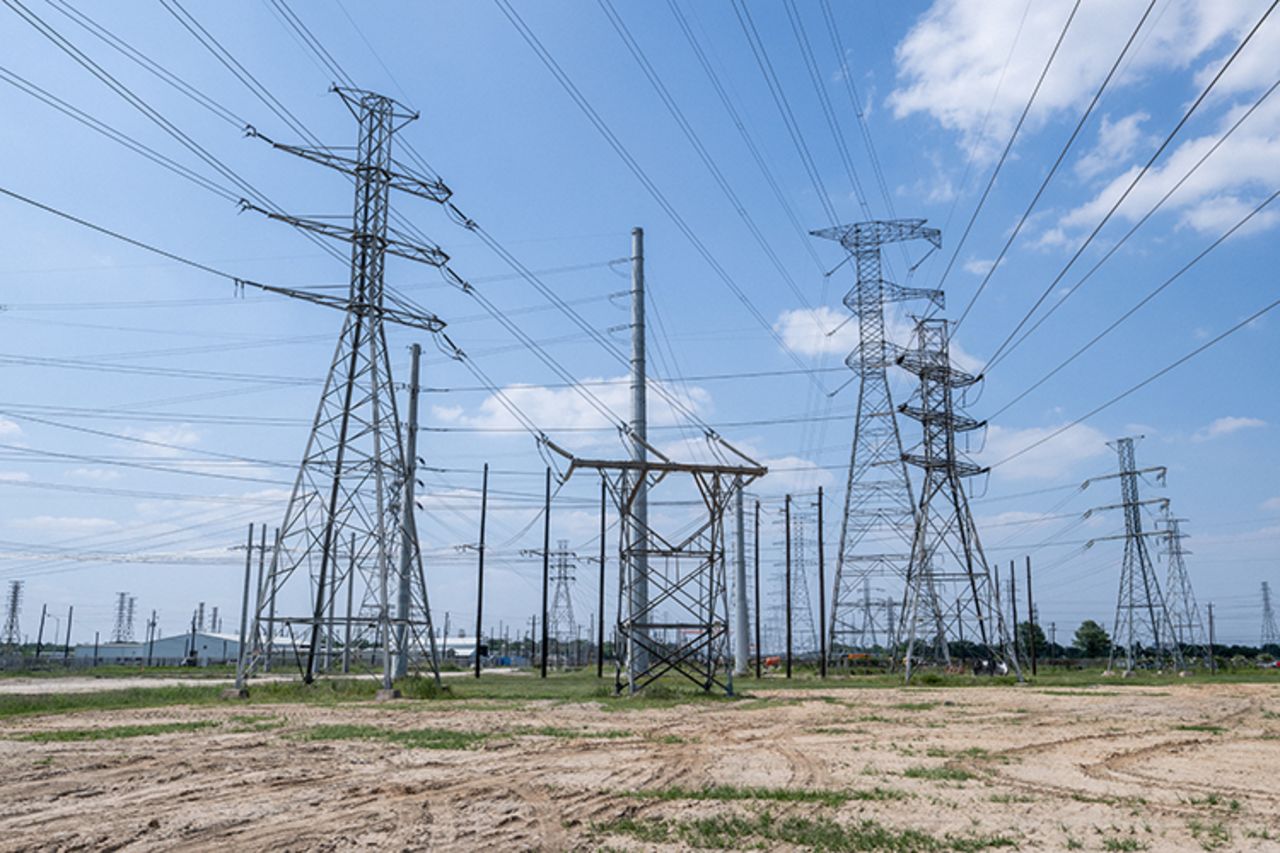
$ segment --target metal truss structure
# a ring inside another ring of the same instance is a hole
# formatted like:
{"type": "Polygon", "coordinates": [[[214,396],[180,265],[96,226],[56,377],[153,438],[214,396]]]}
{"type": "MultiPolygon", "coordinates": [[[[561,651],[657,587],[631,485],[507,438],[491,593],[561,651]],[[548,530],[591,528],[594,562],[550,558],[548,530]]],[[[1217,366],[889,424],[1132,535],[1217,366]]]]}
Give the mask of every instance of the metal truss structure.
{"type": "Polygon", "coordinates": [[[998,587],[993,583],[964,488],[964,479],[986,471],[966,458],[957,445],[957,436],[985,426],[960,411],[956,393],[975,385],[980,378],[956,368],[950,360],[948,322],[939,318],[917,321],[915,347],[898,356],[899,365],[919,378],[919,390],[898,411],[921,424],[922,441],[902,458],[922,470],[923,476],[907,579],[907,593],[898,636],[904,643],[905,679],[910,680],[915,664],[925,661],[951,666],[955,657],[987,662],[991,669],[1004,662],[1022,678],[1016,654],[1009,649],[998,587]]]}
{"type": "Polygon", "coordinates": [[[126,643],[133,642],[134,636],[134,629],[136,598],[131,596],[126,592],[119,592],[117,596],[115,608],[115,620],[111,636],[114,643],[126,643]]]}
{"type": "Polygon", "coordinates": [[[635,693],[666,675],[680,675],[707,692],[717,687],[732,695],[732,657],[729,646],[725,513],[738,490],[767,472],[758,465],[686,464],[669,461],[651,449],[646,460],[595,460],[572,458],[566,477],[578,469],[595,470],[603,477],[619,513],[619,568],[620,574],[618,634],[623,647],[615,677],[616,690],[635,693]],[[637,516],[636,495],[650,493],[678,474],[688,474],[705,510],[693,524],[654,519],[642,524],[637,516]],[[642,597],[634,593],[641,584],[647,593],[642,597]]]}
{"type": "Polygon", "coordinates": [[[555,560],[554,574],[551,579],[555,586],[553,600],[548,616],[548,635],[558,651],[563,655],[565,649],[572,646],[577,637],[577,626],[573,610],[571,595],[571,586],[575,578],[572,573],[575,566],[570,562],[573,556],[568,547],[570,543],[566,540],[558,540],[557,549],[551,555],[555,560]]]}
{"type": "Polygon", "coordinates": [[[383,321],[439,333],[445,324],[433,315],[387,306],[384,300],[385,261],[388,254],[443,268],[449,257],[436,246],[418,244],[389,226],[391,189],[443,204],[449,200],[449,189],[436,179],[419,176],[392,160],[392,139],[403,125],[417,117],[387,97],[363,90],[335,89],[360,126],[356,149],[302,147],[271,143],[276,148],[339,171],[354,180],[355,204],[350,228],[328,220],[298,218],[254,208],[272,218],[351,244],[350,282],[343,325],[256,610],[254,636],[259,637],[250,669],[261,660],[264,630],[269,644],[290,646],[308,683],[334,658],[330,651],[340,643],[347,661],[353,648],[380,657],[383,687],[391,689],[393,675],[425,665],[438,678],[435,645],[421,555],[413,519],[413,462],[400,423],[383,321]]]}
{"type": "Polygon", "coordinates": [[[0,633],[0,646],[7,647],[20,647],[22,639],[19,620],[23,589],[23,580],[11,580],[6,598],[4,623],[0,633]]]}
{"type": "MultiPolygon", "coordinates": [[[[807,530],[815,523],[812,514],[797,508],[793,501],[790,513],[790,542],[791,602],[793,648],[797,654],[817,654],[819,649],[816,615],[811,600],[808,576],[808,551],[807,530]]],[[[777,588],[782,591],[778,600],[778,612],[784,621],[788,604],[785,600],[786,580],[785,534],[783,540],[774,542],[782,557],[775,580],[777,588]]],[[[774,521],[781,526],[785,526],[787,518],[785,512],[774,521]]]]}
{"type": "Polygon", "coordinates": [[[1261,586],[1261,596],[1263,609],[1260,645],[1264,647],[1270,645],[1280,645],[1280,632],[1272,606],[1269,583],[1264,581],[1261,586]]]}
{"type": "Polygon", "coordinates": [[[1190,651],[1202,657],[1207,668],[1211,666],[1211,654],[1206,630],[1197,603],[1186,565],[1185,558],[1190,552],[1185,549],[1182,542],[1188,535],[1181,532],[1181,525],[1186,519],[1166,516],[1159,521],[1163,525],[1165,536],[1165,555],[1167,562],[1165,590],[1166,600],[1176,640],[1185,652],[1190,651]]]}
{"type": "Polygon", "coordinates": [[[865,580],[902,589],[906,579],[914,520],[914,503],[887,372],[901,348],[886,340],[884,304],[923,299],[942,308],[942,291],[903,287],[884,280],[880,249],[885,244],[923,239],[936,248],[941,246],[941,231],[924,226],[924,219],[901,219],[885,221],[870,221],[814,231],[814,235],[839,242],[854,259],[857,283],[843,299],[858,321],[859,344],[845,360],[860,384],[832,597],[828,653],[871,649],[876,628],[867,622],[862,599],[865,580]]]}
{"type": "Polygon", "coordinates": [[[1167,468],[1160,466],[1138,469],[1135,462],[1134,437],[1125,437],[1109,443],[1118,453],[1117,473],[1087,480],[1085,486],[1100,480],[1116,478],[1120,481],[1122,501],[1117,504],[1091,509],[1086,515],[1105,510],[1122,509],[1125,522],[1125,533],[1117,536],[1100,537],[1087,543],[1086,548],[1097,542],[1123,540],[1124,548],[1108,669],[1114,668],[1117,651],[1123,650],[1126,674],[1140,664],[1162,668],[1171,665],[1180,670],[1185,666],[1178,635],[1162,592],[1147,543],[1149,536],[1167,536],[1164,530],[1143,530],[1142,512],[1144,506],[1155,504],[1167,509],[1169,500],[1162,498],[1143,500],[1140,495],[1139,479],[1151,473],[1162,486],[1167,468]]]}

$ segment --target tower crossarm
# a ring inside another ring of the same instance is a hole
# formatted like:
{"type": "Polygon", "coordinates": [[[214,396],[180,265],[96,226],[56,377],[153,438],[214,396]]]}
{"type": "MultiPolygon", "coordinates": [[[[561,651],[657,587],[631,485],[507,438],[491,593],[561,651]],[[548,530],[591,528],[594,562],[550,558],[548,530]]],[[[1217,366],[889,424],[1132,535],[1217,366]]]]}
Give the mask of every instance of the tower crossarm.
{"type": "Polygon", "coordinates": [[[910,373],[938,384],[945,384],[952,388],[964,388],[975,384],[982,380],[982,376],[969,373],[953,366],[941,355],[932,351],[904,350],[896,360],[898,366],[910,373]]]}
{"type": "Polygon", "coordinates": [[[924,455],[904,453],[902,459],[909,464],[928,471],[948,471],[953,469],[957,477],[968,477],[980,475],[988,472],[989,468],[964,460],[959,459],[951,460],[924,455]]]}
{"type": "MultiPolygon", "coordinates": [[[[1113,541],[1122,541],[1131,538],[1129,534],[1117,534],[1099,537],[1088,540],[1083,546],[1086,550],[1098,542],[1113,541]]],[[[1154,531],[1138,531],[1131,535],[1141,537],[1162,537],[1167,536],[1166,531],[1160,530],[1154,531]]]]}
{"type": "MultiPolygon", "coordinates": [[[[296,289],[263,284],[245,279],[236,279],[236,285],[243,287],[250,287],[323,306],[346,311],[373,311],[373,305],[354,305],[348,298],[296,289]]],[[[423,312],[414,312],[393,308],[382,307],[376,310],[385,321],[412,328],[416,328],[432,332],[441,332],[446,326],[445,322],[432,314],[423,312]]]]}
{"type": "MultiPolygon", "coordinates": [[[[1084,512],[1081,519],[1087,519],[1095,513],[1117,509],[1123,509],[1130,506],[1158,505],[1163,509],[1167,509],[1171,500],[1161,497],[1129,502],[1123,502],[1090,508],[1084,512]]],[[[1167,536],[1169,532],[1165,530],[1151,531],[1149,535],[1156,535],[1167,536]]]]}
{"type": "Polygon", "coordinates": [[[423,244],[401,239],[397,236],[383,238],[361,233],[351,227],[323,220],[301,217],[270,211],[245,200],[240,200],[241,209],[256,211],[270,218],[332,238],[348,242],[357,242],[373,239],[378,239],[385,253],[436,267],[443,267],[449,262],[450,256],[437,246],[430,244],[423,244]]]}
{"type": "Polygon", "coordinates": [[[899,412],[917,421],[933,426],[944,427],[953,432],[963,432],[970,431],[984,427],[988,423],[984,420],[978,420],[962,413],[954,412],[950,413],[929,408],[904,404],[899,407],[899,412]]]}
{"type": "Polygon", "coordinates": [[[944,291],[935,289],[906,287],[885,281],[882,285],[881,302],[901,302],[913,300],[926,300],[939,309],[945,308],[945,296],[944,291]]]}
{"type": "Polygon", "coordinates": [[[1158,483],[1163,484],[1167,473],[1167,466],[1152,466],[1145,468],[1128,471],[1121,471],[1089,478],[1082,483],[1080,488],[1083,489],[1094,483],[1106,480],[1113,479],[1127,475],[1134,475],[1155,474],[1158,483]]]}
{"type": "MultiPolygon", "coordinates": [[[[452,190],[440,180],[418,175],[400,163],[393,161],[394,169],[373,168],[380,179],[393,189],[442,204],[450,200],[452,196],[452,190]]],[[[275,142],[254,131],[252,135],[263,138],[276,149],[353,176],[365,167],[355,158],[338,153],[341,149],[322,147],[299,146],[275,142]]]]}
{"type": "Polygon", "coordinates": [[[941,233],[940,229],[924,227],[925,218],[912,219],[876,220],[843,225],[811,231],[814,236],[837,241],[849,251],[854,252],[889,243],[925,239],[936,248],[941,248],[941,233]]]}

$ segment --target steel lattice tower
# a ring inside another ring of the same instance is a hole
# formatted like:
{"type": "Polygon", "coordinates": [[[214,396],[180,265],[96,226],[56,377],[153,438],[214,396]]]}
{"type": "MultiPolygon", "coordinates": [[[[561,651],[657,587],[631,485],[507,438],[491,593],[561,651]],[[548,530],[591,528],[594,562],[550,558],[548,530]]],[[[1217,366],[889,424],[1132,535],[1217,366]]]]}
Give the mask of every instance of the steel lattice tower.
{"type": "Polygon", "coordinates": [[[847,649],[869,649],[874,627],[865,623],[862,595],[863,582],[872,578],[887,579],[895,586],[904,584],[910,559],[914,503],[887,372],[901,348],[886,340],[884,304],[924,298],[940,308],[943,303],[942,291],[903,287],[884,280],[881,262],[881,245],[919,239],[941,248],[941,231],[925,227],[923,218],[856,223],[812,232],[816,236],[838,241],[855,259],[857,283],[842,300],[858,320],[859,346],[844,360],[859,380],[859,393],[834,582],[828,643],[831,655],[847,649]]]}
{"type": "Polygon", "coordinates": [[[577,628],[571,600],[571,586],[576,577],[571,573],[575,567],[571,561],[572,554],[568,549],[569,541],[560,539],[557,543],[557,550],[550,555],[556,560],[552,580],[555,585],[553,601],[548,617],[548,635],[562,654],[565,647],[575,641],[577,634],[577,628]]]}
{"type": "Polygon", "coordinates": [[[1260,646],[1280,645],[1280,630],[1277,626],[1276,618],[1272,607],[1269,583],[1264,581],[1261,585],[1262,602],[1263,606],[1261,638],[1260,646]]]}
{"type": "MultiPolygon", "coordinates": [[[[792,595],[791,606],[793,617],[793,647],[798,652],[808,651],[817,652],[819,647],[814,609],[812,605],[807,574],[807,555],[806,526],[812,519],[805,513],[794,508],[794,501],[791,517],[791,587],[792,595]]],[[[781,591],[779,612],[785,620],[785,558],[784,554],[781,571],[777,577],[778,587],[781,591]]],[[[785,516],[780,516],[778,522],[785,526],[785,516]]],[[[784,543],[778,542],[780,550],[784,543]]]]}
{"type": "Polygon", "coordinates": [[[951,665],[953,643],[958,654],[992,662],[1005,661],[1021,677],[1017,657],[1009,649],[997,585],[992,582],[962,481],[986,471],[966,458],[957,446],[957,436],[984,426],[959,410],[955,393],[976,384],[980,378],[953,367],[949,353],[949,332],[947,320],[923,319],[916,324],[916,346],[900,355],[897,363],[919,378],[919,390],[899,411],[922,425],[922,441],[902,458],[922,470],[923,475],[907,581],[907,593],[898,638],[905,643],[906,679],[910,679],[914,661],[921,659],[951,665]]]}
{"type": "Polygon", "coordinates": [[[21,643],[21,636],[19,620],[23,587],[23,580],[12,580],[9,584],[3,629],[0,633],[0,646],[11,647],[18,647],[21,643]]]}
{"type": "Polygon", "coordinates": [[[115,612],[115,619],[112,634],[112,643],[127,643],[133,641],[133,628],[134,606],[136,599],[131,598],[127,592],[119,592],[116,597],[115,612]]]}
{"type": "Polygon", "coordinates": [[[1180,646],[1203,656],[1206,666],[1210,666],[1210,653],[1206,633],[1185,562],[1185,556],[1189,554],[1181,542],[1188,536],[1181,532],[1181,525],[1186,519],[1167,516],[1161,520],[1164,527],[1167,565],[1165,590],[1167,594],[1166,603],[1169,611],[1175,638],[1180,646]]]}
{"type": "MultiPolygon", "coordinates": [[[[1143,531],[1142,507],[1154,501],[1143,501],[1140,496],[1139,477],[1145,473],[1156,472],[1163,477],[1164,468],[1138,469],[1135,462],[1134,437],[1123,437],[1110,444],[1117,450],[1122,502],[1114,507],[1123,510],[1125,519],[1124,552],[1108,668],[1113,669],[1117,648],[1123,646],[1127,672],[1132,672],[1136,661],[1149,656],[1160,667],[1170,662],[1181,670],[1184,665],[1176,631],[1159,584],[1146,541],[1149,535],[1164,535],[1163,531],[1143,531]]],[[[1167,503],[1162,498],[1154,502],[1167,503]]]]}
{"type": "Polygon", "coordinates": [[[396,403],[383,319],[439,333],[445,325],[436,318],[384,306],[384,273],[387,254],[444,268],[449,257],[436,246],[414,243],[389,226],[391,189],[445,204],[451,193],[438,179],[418,177],[392,160],[393,134],[417,116],[403,111],[391,98],[361,90],[335,89],[360,126],[353,158],[342,148],[312,148],[271,143],[277,148],[342,172],[354,179],[355,205],[349,229],[328,220],[302,219],[255,208],[268,216],[351,244],[350,282],[343,325],[275,549],[255,622],[274,637],[280,623],[289,634],[304,631],[294,642],[306,659],[301,672],[311,682],[322,662],[319,651],[326,638],[331,647],[336,637],[381,651],[383,688],[389,688],[397,659],[415,660],[414,649],[423,652],[433,672],[436,668],[433,633],[418,540],[412,524],[412,482],[396,403]],[[335,602],[348,597],[351,584],[358,592],[359,611],[336,614],[335,602]],[[396,614],[391,610],[408,584],[410,609],[396,614]]]}

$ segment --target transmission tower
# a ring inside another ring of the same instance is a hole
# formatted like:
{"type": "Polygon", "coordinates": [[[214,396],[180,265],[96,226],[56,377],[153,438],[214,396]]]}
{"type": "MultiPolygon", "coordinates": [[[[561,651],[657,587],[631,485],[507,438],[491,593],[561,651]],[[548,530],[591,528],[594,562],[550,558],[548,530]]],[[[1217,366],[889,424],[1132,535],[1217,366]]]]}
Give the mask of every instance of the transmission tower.
{"type": "Polygon", "coordinates": [[[383,689],[390,689],[394,670],[425,657],[433,673],[436,669],[434,638],[419,544],[413,524],[412,469],[399,419],[383,321],[389,321],[440,333],[445,325],[435,316],[407,309],[393,296],[391,308],[384,301],[384,268],[387,254],[439,267],[447,273],[448,256],[437,246],[412,240],[389,225],[391,189],[444,205],[451,191],[438,179],[416,175],[392,159],[392,136],[415,117],[385,95],[339,87],[336,91],[359,124],[354,157],[343,148],[293,146],[272,142],[273,147],[349,175],[354,181],[355,203],[350,228],[326,219],[304,219],[255,208],[265,215],[351,244],[350,286],[344,308],[346,316],[278,539],[256,621],[275,637],[277,622],[294,638],[305,681],[313,681],[321,661],[319,654],[325,633],[330,644],[339,628],[357,644],[381,651],[383,689]],[[334,602],[350,583],[360,590],[358,613],[335,614],[334,602]]]}
{"type": "Polygon", "coordinates": [[[18,580],[10,580],[8,594],[6,598],[5,618],[2,632],[0,632],[0,646],[9,647],[17,647],[21,645],[21,636],[19,620],[24,581],[18,580]]]}
{"type": "Polygon", "coordinates": [[[1261,585],[1262,601],[1263,606],[1261,640],[1260,645],[1264,647],[1271,645],[1280,645],[1280,630],[1277,626],[1276,618],[1272,608],[1269,583],[1264,581],[1261,585]]]}
{"type": "Polygon", "coordinates": [[[133,624],[135,600],[126,592],[120,592],[116,595],[114,628],[111,635],[113,643],[128,643],[133,641],[133,624]]]}
{"type": "Polygon", "coordinates": [[[575,567],[571,562],[573,555],[568,549],[569,541],[559,539],[556,550],[551,555],[555,561],[554,573],[552,577],[555,587],[553,602],[548,617],[548,636],[554,641],[562,656],[565,648],[576,640],[577,628],[574,616],[571,597],[571,586],[576,577],[571,573],[575,567]]]}
{"type": "Polygon", "coordinates": [[[866,624],[862,589],[865,580],[876,579],[902,590],[910,560],[914,503],[887,373],[901,348],[885,339],[885,304],[923,298],[940,308],[944,301],[942,291],[903,287],[884,280],[881,263],[881,245],[919,239],[941,248],[941,231],[925,227],[923,218],[856,223],[812,232],[816,236],[838,241],[855,260],[857,283],[842,300],[858,320],[859,343],[845,360],[860,384],[832,599],[829,648],[833,654],[850,649],[866,649],[873,628],[866,624]]]}
{"type": "Polygon", "coordinates": [[[1160,669],[1171,664],[1181,670],[1184,664],[1177,633],[1158,580],[1147,544],[1148,536],[1166,536],[1165,531],[1144,531],[1142,517],[1143,507],[1156,503],[1167,509],[1168,501],[1163,498],[1144,500],[1140,498],[1139,479],[1152,473],[1162,485],[1166,470],[1163,466],[1140,469],[1136,467],[1133,437],[1125,437],[1109,443],[1118,454],[1118,473],[1086,481],[1085,485],[1102,479],[1119,478],[1122,503],[1091,509],[1086,515],[1102,510],[1122,509],[1125,521],[1125,534],[1091,539],[1086,548],[1099,541],[1123,540],[1125,544],[1108,668],[1113,669],[1117,650],[1123,648],[1127,673],[1132,672],[1136,663],[1148,662],[1160,669]]]}
{"type": "Polygon", "coordinates": [[[984,426],[959,410],[956,392],[973,386],[980,379],[953,366],[949,353],[949,331],[946,319],[921,319],[916,326],[916,347],[901,354],[897,363],[919,378],[919,389],[899,411],[922,424],[922,441],[902,458],[922,470],[923,476],[907,582],[907,595],[898,638],[905,642],[906,679],[910,679],[914,661],[925,660],[951,665],[953,642],[959,656],[1006,663],[1021,677],[1017,656],[1007,648],[1007,635],[997,585],[992,582],[964,487],[964,479],[986,471],[966,458],[957,446],[957,436],[984,426]]]}
{"type": "Polygon", "coordinates": [[[1177,643],[1183,648],[1203,656],[1206,666],[1210,666],[1210,653],[1207,636],[1185,563],[1185,556],[1191,553],[1183,547],[1183,541],[1188,535],[1181,532],[1181,523],[1187,520],[1166,515],[1161,521],[1164,527],[1167,568],[1165,589],[1167,593],[1166,602],[1177,643]]]}
{"type": "MultiPolygon", "coordinates": [[[[791,598],[793,647],[796,652],[817,652],[819,648],[815,612],[812,605],[807,574],[807,552],[806,529],[813,521],[812,515],[796,508],[797,504],[793,501],[791,513],[791,598]]],[[[785,555],[783,551],[786,541],[776,541],[775,544],[783,555],[777,578],[777,585],[780,592],[778,610],[781,620],[785,621],[785,555]]],[[[781,526],[786,524],[785,515],[779,515],[775,522],[781,526]]]]}

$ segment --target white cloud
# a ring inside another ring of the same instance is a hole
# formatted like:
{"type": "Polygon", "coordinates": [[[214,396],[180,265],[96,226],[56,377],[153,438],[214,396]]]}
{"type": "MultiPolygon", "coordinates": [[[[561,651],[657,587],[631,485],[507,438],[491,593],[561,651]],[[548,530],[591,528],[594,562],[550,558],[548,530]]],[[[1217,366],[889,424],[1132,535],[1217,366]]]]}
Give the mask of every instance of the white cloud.
{"type": "Polygon", "coordinates": [[[0,482],[22,482],[29,481],[31,478],[27,472],[15,471],[0,471],[0,482]]]}
{"type": "Polygon", "coordinates": [[[827,306],[820,306],[814,310],[798,309],[784,311],[773,326],[788,348],[801,355],[812,356],[827,354],[845,355],[857,347],[859,339],[857,321],[847,312],[839,312],[827,306]]]}
{"type": "Polygon", "coordinates": [[[123,475],[114,469],[95,467],[79,467],[65,471],[65,476],[72,479],[100,482],[105,482],[117,480],[123,475]]]}
{"type": "Polygon", "coordinates": [[[145,442],[155,442],[156,444],[141,445],[149,455],[165,457],[177,455],[182,452],[180,448],[187,448],[197,445],[201,438],[200,433],[188,424],[168,424],[147,428],[132,428],[125,430],[124,434],[145,442]],[[163,447],[157,445],[175,445],[172,447],[163,447]]]}
{"type": "Polygon", "coordinates": [[[1107,114],[1102,117],[1094,148],[1082,155],[1075,164],[1075,173],[1082,179],[1089,180],[1104,172],[1124,165],[1144,136],[1139,126],[1151,116],[1145,112],[1137,111],[1114,121],[1107,114]]]}
{"type": "MultiPolygon", "coordinates": [[[[1060,480],[1079,474],[1081,463],[1094,459],[1108,452],[1106,436],[1098,430],[1080,423],[993,470],[993,476],[1018,480],[1060,480]]],[[[997,463],[1056,432],[1061,426],[1034,427],[1022,429],[1008,428],[993,425],[988,427],[987,441],[983,451],[977,458],[981,463],[989,465],[997,463]]]]}
{"type": "MultiPolygon", "coordinates": [[[[980,158],[992,158],[1004,145],[1066,21],[1070,8],[1065,4],[996,0],[978,3],[961,0],[936,0],[897,46],[895,54],[899,83],[887,100],[897,117],[926,113],[945,128],[956,132],[980,158]]],[[[1028,121],[1032,130],[1058,113],[1082,110],[1114,61],[1146,4],[1132,0],[1125,3],[1088,3],[1078,13],[1039,92],[1028,121]]],[[[1204,3],[1193,0],[1172,0],[1169,6],[1148,23],[1142,45],[1129,53],[1126,66],[1110,86],[1112,91],[1142,80],[1154,70],[1182,69],[1241,33],[1256,20],[1263,7],[1245,3],[1204,3]]],[[[1233,66],[1227,88],[1241,90],[1274,75],[1274,54],[1265,43],[1249,45],[1238,70],[1233,66]]]]}
{"type": "Polygon", "coordinates": [[[110,519],[93,517],[38,515],[33,517],[13,519],[10,523],[15,527],[27,530],[51,533],[78,534],[97,532],[113,529],[119,526],[117,522],[110,519]]]}
{"type": "Polygon", "coordinates": [[[1280,511],[1280,495],[1269,499],[1263,502],[1260,507],[1263,511],[1280,511]]]}
{"type": "Polygon", "coordinates": [[[1217,419],[1193,435],[1193,441],[1204,441],[1232,434],[1245,429],[1265,427],[1267,423],[1259,418],[1226,416],[1217,419]]]}
{"type": "Polygon", "coordinates": [[[986,275],[993,267],[994,261],[990,259],[982,259],[974,258],[967,261],[963,264],[963,269],[968,272],[974,275],[986,275]]]}
{"type": "Polygon", "coordinates": [[[0,438],[10,438],[22,434],[22,429],[15,421],[0,417],[0,438]]]}

